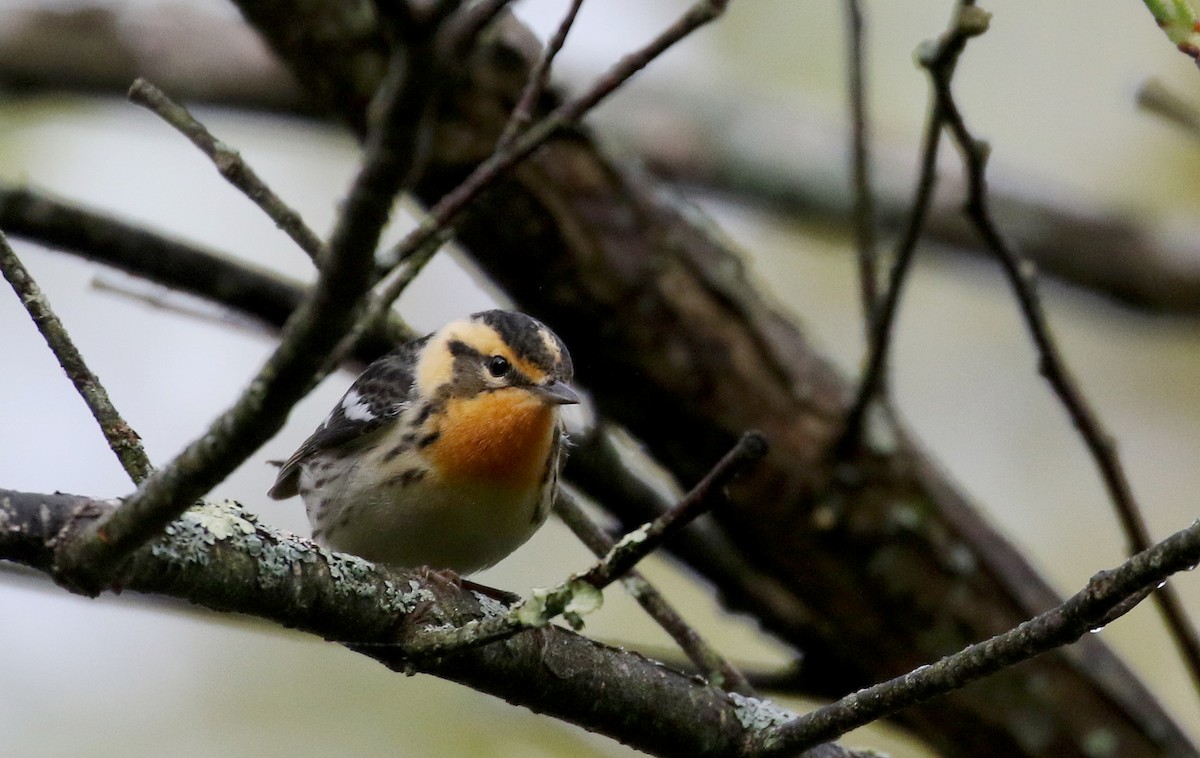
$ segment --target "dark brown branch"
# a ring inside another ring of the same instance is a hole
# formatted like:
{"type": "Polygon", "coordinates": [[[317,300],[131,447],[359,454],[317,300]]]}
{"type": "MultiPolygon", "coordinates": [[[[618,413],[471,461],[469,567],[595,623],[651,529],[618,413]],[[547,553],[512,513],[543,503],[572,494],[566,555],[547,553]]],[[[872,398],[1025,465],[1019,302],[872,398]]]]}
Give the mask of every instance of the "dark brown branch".
{"type": "Polygon", "coordinates": [[[152,467],[136,433],[127,423],[116,409],[99,379],[90,369],[66,328],[56,315],[44,294],[9,244],[4,232],[0,230],[0,270],[25,308],[65,373],[97,422],[109,446],[130,478],[135,484],[150,474],[152,467]]]}
{"type": "MultiPolygon", "coordinates": [[[[1028,331],[1039,356],[1039,369],[1064,407],[1083,440],[1098,469],[1128,542],[1128,550],[1132,554],[1147,550],[1153,542],[1112,439],[1074,379],[1054,340],[1037,292],[1034,268],[1009,245],[997,227],[989,203],[986,168],[990,148],[970,133],[953,97],[951,82],[956,59],[968,39],[986,30],[987,16],[965,1],[949,34],[931,53],[921,58],[921,64],[928,69],[940,109],[962,155],[968,183],[965,211],[988,249],[999,263],[1012,289],[1028,331]]],[[[1155,599],[1196,688],[1200,693],[1200,636],[1190,621],[1179,597],[1170,586],[1155,594],[1155,599]]]]}
{"type": "Polygon", "coordinates": [[[585,93],[561,105],[513,140],[494,151],[452,190],[439,198],[419,225],[392,250],[389,257],[400,264],[379,287],[380,300],[391,303],[432,256],[459,215],[504,173],[522,161],[562,129],[573,124],[666,50],[698,29],[719,17],[729,0],[698,0],[674,23],[639,50],[626,55],[599,77],[585,93]]]}
{"type": "Polygon", "coordinates": [[[278,329],[304,298],[305,291],[299,284],[212,251],[118,219],[99,211],[88,209],[38,190],[0,182],[0,226],[11,235],[52,248],[68,251],[75,255],[222,305],[278,329]]]}
{"type": "Polygon", "coordinates": [[[865,24],[860,0],[845,0],[848,38],[848,87],[851,118],[852,148],[851,165],[854,199],[852,215],[858,262],[864,326],[869,347],[875,336],[873,326],[876,322],[879,303],[874,199],[871,178],[869,119],[866,100],[865,24]]]}
{"type": "Polygon", "coordinates": [[[859,445],[869,407],[885,392],[887,361],[892,342],[892,331],[904,287],[915,256],[916,249],[926,225],[937,180],[937,161],[944,118],[940,104],[934,101],[927,119],[920,155],[920,169],[910,210],[896,248],[883,301],[879,303],[869,324],[868,356],[835,451],[840,458],[851,455],[859,445]]]}
{"type": "MultiPolygon", "coordinates": [[[[755,610],[765,627],[804,649],[810,691],[844,693],[946,654],[947,635],[919,634],[931,624],[966,643],[995,634],[1054,603],[1054,595],[1020,555],[984,521],[902,430],[867,438],[882,445],[840,465],[837,478],[822,461],[845,413],[849,389],[788,319],[778,315],[742,275],[735,255],[639,174],[618,168],[580,131],[548,143],[480,204],[460,234],[481,264],[529,311],[549,322],[569,342],[605,412],[622,421],[685,483],[699,478],[696,461],[722,453],[741,428],[766,427],[775,445],[772,454],[735,493],[722,530],[708,530],[735,551],[715,560],[688,555],[701,570],[726,562],[717,579],[728,603],[755,610]],[[872,573],[884,561],[895,570],[872,573]],[[737,582],[739,570],[755,578],[737,582]]],[[[896,716],[945,752],[973,744],[976,755],[1086,755],[1084,742],[1099,721],[1109,726],[1123,755],[1187,754],[1192,748],[1137,680],[1094,638],[1063,654],[1051,654],[896,716]],[[1035,714],[1047,739],[1041,752],[1015,738],[1026,714],[1035,714]]],[[[339,34],[334,23],[345,4],[332,2],[327,9],[279,2],[258,4],[255,22],[309,82],[309,88],[348,123],[362,124],[362,107],[375,85],[349,74],[378,69],[379,36],[359,25],[339,34]]],[[[536,60],[519,36],[501,31],[467,62],[479,74],[459,81],[456,102],[468,107],[445,115],[457,138],[453,152],[439,156],[419,191],[432,203],[491,149],[527,77],[517,76],[511,89],[497,88],[495,61],[536,60]]],[[[1063,228],[1060,208],[1040,207],[1037,243],[1050,252],[1066,251],[1069,266],[1088,259],[1073,248],[1048,243],[1061,238],[1120,253],[1093,270],[1127,288],[1142,280],[1145,262],[1161,258],[1141,233],[1068,214],[1063,228]],[[1117,264],[1132,250],[1134,267],[1117,264]]],[[[963,239],[961,221],[950,239],[963,239]]]]}
{"type": "MultiPolygon", "coordinates": [[[[285,69],[264,54],[261,40],[243,25],[177,9],[129,12],[100,7],[70,13],[20,7],[0,12],[0,83],[15,91],[68,91],[118,94],[139,74],[144,74],[185,101],[314,116],[314,108],[285,69]],[[201,41],[205,49],[188,55],[194,66],[180,71],[165,54],[201,41]]],[[[830,162],[837,150],[798,152],[790,143],[771,144],[772,134],[755,126],[805,119],[780,107],[729,103],[719,91],[705,91],[703,101],[678,90],[669,92],[625,93],[601,119],[606,132],[625,142],[655,170],[677,181],[731,193],[795,214],[835,224],[852,222],[854,196],[819,179],[842,168],[830,162]],[[752,143],[729,138],[731,134],[755,134],[752,143]]],[[[1035,198],[1019,192],[1027,183],[1015,182],[1015,190],[994,192],[993,208],[1011,222],[1013,242],[1046,273],[1136,307],[1160,312],[1200,312],[1200,276],[1187,264],[1197,253],[1186,241],[1162,234],[1145,221],[1070,202],[1035,198]]],[[[956,205],[946,200],[957,193],[956,181],[948,179],[931,207],[927,236],[954,251],[977,251],[978,242],[956,205]]],[[[882,180],[910,169],[883,151],[876,155],[879,223],[883,229],[902,228],[910,203],[882,180]]],[[[837,137],[810,126],[806,141],[828,144],[837,137]]]]}
{"type": "Polygon", "coordinates": [[[535,105],[546,92],[549,83],[550,67],[563,45],[584,0],[572,0],[571,4],[555,32],[548,41],[539,59],[529,75],[529,79],[511,116],[497,143],[498,147],[504,147],[531,123],[535,105]]]}

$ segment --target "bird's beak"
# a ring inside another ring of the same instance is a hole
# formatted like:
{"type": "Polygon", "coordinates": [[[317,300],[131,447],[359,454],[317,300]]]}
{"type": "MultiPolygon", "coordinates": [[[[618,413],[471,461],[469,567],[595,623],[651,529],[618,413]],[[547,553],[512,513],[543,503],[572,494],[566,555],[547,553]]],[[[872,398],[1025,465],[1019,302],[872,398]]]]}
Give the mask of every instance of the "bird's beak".
{"type": "Polygon", "coordinates": [[[545,402],[556,405],[576,404],[581,402],[581,397],[574,389],[567,384],[553,379],[548,383],[532,387],[531,391],[542,398],[545,402]]]}

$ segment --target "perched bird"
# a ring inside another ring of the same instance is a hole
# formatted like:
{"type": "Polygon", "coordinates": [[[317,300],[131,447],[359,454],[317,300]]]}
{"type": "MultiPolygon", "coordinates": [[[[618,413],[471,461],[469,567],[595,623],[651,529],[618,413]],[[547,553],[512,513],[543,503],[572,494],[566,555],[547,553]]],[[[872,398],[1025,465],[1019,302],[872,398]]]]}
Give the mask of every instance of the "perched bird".
{"type": "Polygon", "coordinates": [[[408,342],[368,366],[325,420],[280,469],[269,495],[277,500],[302,495],[315,540],[327,547],[386,564],[452,570],[464,575],[495,564],[525,542],[549,516],[565,445],[559,407],[581,400],[570,384],[574,367],[565,345],[548,327],[525,314],[492,309],[449,324],[433,334],[408,342]]]}

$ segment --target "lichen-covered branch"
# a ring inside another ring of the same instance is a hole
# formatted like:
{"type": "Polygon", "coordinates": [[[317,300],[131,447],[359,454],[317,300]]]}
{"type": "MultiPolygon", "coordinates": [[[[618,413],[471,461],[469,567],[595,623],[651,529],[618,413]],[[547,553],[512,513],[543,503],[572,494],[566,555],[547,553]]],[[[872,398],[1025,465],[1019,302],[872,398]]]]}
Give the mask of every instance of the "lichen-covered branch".
{"type": "MultiPolygon", "coordinates": [[[[905,705],[962,686],[977,679],[1060,646],[1070,644],[1108,624],[1128,612],[1154,588],[1161,592],[1171,574],[1193,570],[1200,559],[1200,521],[1133,556],[1119,567],[1097,573],[1084,588],[1059,605],[1005,633],[892,680],[851,694],[850,696],[778,727],[766,740],[768,755],[787,755],[870,722],[905,705]]],[[[1090,739],[1092,745],[1113,745],[1113,736],[1100,725],[1090,739]]]]}
{"type": "MultiPolygon", "coordinates": [[[[308,541],[270,528],[233,502],[201,504],[170,524],[161,536],[135,552],[123,568],[124,589],[179,598],[211,609],[251,615],[335,641],[403,673],[418,671],[449,679],[607,735],[651,754],[669,756],[750,756],[751,734],[792,716],[764,701],[725,693],[632,652],[616,649],[552,626],[480,648],[460,651],[441,658],[413,658],[403,643],[410,626],[464,623],[487,616],[489,605],[472,593],[444,582],[426,583],[420,573],[383,569],[351,556],[331,553],[308,541]]],[[[54,541],[63,530],[105,517],[117,504],[73,495],[50,495],[0,490],[0,559],[15,561],[50,573],[56,560],[54,541]]],[[[810,758],[845,758],[856,754],[828,744],[809,754],[810,758]]]]}

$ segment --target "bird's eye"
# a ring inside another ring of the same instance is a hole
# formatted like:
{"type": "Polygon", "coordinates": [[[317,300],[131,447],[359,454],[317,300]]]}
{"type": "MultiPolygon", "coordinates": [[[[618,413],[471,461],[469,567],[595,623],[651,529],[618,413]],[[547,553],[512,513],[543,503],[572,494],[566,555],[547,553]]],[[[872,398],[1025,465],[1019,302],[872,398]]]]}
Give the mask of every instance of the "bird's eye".
{"type": "Polygon", "coordinates": [[[500,355],[493,355],[488,360],[486,365],[489,372],[492,376],[498,378],[507,374],[511,369],[511,365],[508,359],[500,355]]]}

